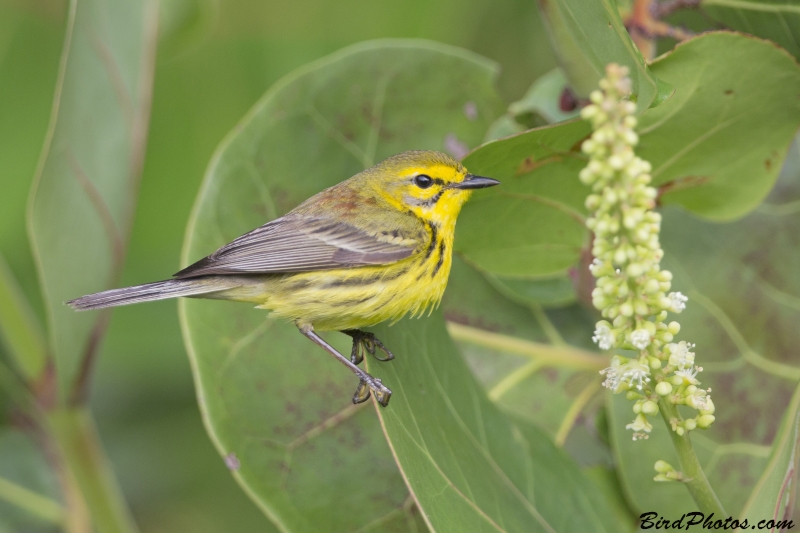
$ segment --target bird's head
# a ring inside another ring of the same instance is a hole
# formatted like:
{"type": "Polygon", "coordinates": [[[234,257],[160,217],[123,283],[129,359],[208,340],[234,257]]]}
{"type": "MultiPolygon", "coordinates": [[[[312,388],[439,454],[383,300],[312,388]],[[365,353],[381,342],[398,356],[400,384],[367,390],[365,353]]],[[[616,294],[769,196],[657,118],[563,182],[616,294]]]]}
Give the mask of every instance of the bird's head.
{"type": "Polygon", "coordinates": [[[466,171],[463,165],[446,154],[433,151],[407,151],[389,158],[367,170],[364,174],[368,174],[367,183],[376,188],[375,192],[397,208],[412,212],[420,218],[442,223],[455,220],[463,204],[469,197],[474,189],[484,188],[496,185],[500,182],[491,178],[472,175],[466,171]]]}

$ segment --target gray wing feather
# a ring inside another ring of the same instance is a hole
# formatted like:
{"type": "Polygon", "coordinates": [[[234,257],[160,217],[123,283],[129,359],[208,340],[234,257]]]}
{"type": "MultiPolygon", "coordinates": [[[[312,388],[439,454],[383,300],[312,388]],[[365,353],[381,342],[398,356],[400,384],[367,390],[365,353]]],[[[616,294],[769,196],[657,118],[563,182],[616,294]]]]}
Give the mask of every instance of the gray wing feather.
{"type": "Polygon", "coordinates": [[[392,263],[412,255],[419,244],[412,238],[403,238],[396,236],[371,234],[344,222],[295,215],[291,215],[270,222],[236,239],[205,258],[175,274],[176,279],[215,274],[230,274],[298,272],[392,263]]]}

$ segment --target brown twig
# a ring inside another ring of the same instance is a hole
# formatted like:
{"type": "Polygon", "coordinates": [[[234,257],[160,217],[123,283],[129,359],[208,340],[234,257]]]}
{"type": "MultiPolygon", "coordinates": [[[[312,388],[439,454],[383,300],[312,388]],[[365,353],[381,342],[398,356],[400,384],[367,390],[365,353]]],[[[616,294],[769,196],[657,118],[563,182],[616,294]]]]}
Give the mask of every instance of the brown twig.
{"type": "Polygon", "coordinates": [[[699,7],[701,0],[669,0],[662,2],[654,2],[652,5],[653,16],[657,19],[661,19],[680,9],[693,9],[699,7]]]}
{"type": "Polygon", "coordinates": [[[681,7],[688,7],[699,4],[699,0],[674,0],[661,4],[653,0],[634,0],[633,8],[624,21],[625,25],[633,40],[646,59],[653,59],[656,54],[656,48],[655,39],[669,37],[681,41],[691,38],[695,33],[683,28],[675,27],[658,19],[681,7]]]}

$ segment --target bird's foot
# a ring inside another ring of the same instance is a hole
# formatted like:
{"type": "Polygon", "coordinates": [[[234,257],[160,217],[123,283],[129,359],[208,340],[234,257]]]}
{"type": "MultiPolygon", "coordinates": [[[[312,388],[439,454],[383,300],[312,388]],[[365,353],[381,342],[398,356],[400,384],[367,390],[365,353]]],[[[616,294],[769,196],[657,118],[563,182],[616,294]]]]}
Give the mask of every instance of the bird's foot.
{"type": "Polygon", "coordinates": [[[353,342],[350,359],[354,364],[358,365],[363,361],[364,353],[367,352],[379,361],[388,361],[394,359],[394,354],[372,333],[366,332],[359,330],[344,330],[343,332],[353,338],[353,342]],[[379,357],[376,353],[376,349],[380,349],[385,355],[385,357],[379,357]]]}
{"type": "Polygon", "coordinates": [[[366,373],[362,378],[352,400],[354,404],[358,404],[364,402],[369,399],[371,392],[374,392],[376,400],[385,408],[388,404],[392,391],[382,384],[381,380],[366,373]]]}

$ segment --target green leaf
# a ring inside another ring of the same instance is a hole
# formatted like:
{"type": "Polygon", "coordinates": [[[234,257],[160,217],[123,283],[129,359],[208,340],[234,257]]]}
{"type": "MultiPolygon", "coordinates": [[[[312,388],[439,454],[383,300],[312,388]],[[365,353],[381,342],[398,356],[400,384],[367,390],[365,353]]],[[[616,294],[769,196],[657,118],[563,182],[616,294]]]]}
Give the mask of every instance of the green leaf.
{"type": "Polygon", "coordinates": [[[58,501],[59,493],[58,479],[48,464],[47,458],[41,452],[38,444],[32,436],[20,430],[5,426],[0,428],[0,505],[0,532],[5,525],[9,531],[34,531],[51,530],[54,524],[60,524],[64,510],[58,501]]]}
{"type": "Polygon", "coordinates": [[[800,59],[800,4],[795,0],[701,0],[700,5],[705,15],[714,21],[735,30],[741,31],[776,42],[796,57],[800,59]]]}
{"type": "Polygon", "coordinates": [[[512,300],[524,305],[539,305],[547,307],[557,307],[566,305],[574,302],[576,297],[572,279],[568,276],[559,276],[537,280],[530,280],[498,277],[486,272],[485,277],[500,293],[512,300]]]}
{"type": "Polygon", "coordinates": [[[741,514],[742,518],[752,523],[767,519],[780,520],[792,518],[792,511],[797,495],[798,470],[800,458],[800,388],[798,386],[783,417],[783,421],[774,442],[769,461],[762,475],[753,490],[741,514]]]}
{"type": "Polygon", "coordinates": [[[617,531],[615,520],[599,493],[568,458],[554,447],[547,436],[533,426],[516,427],[488,400],[447,335],[439,312],[424,320],[406,319],[393,326],[380,325],[375,332],[398,355],[392,364],[368,363],[396,391],[389,407],[378,412],[393,451],[415,497],[423,509],[433,529],[440,532],[517,531],[617,531]]]}
{"type": "Polygon", "coordinates": [[[462,217],[457,227],[456,250],[480,268],[501,276],[531,278],[551,275],[564,270],[576,262],[586,239],[583,201],[590,190],[578,181],[577,174],[586,163],[578,142],[591,132],[589,125],[581,120],[555,126],[543,127],[512,137],[487,143],[467,156],[463,162],[471,172],[496,178],[502,182],[501,186],[488,190],[465,205],[462,217]]]}
{"type": "Polygon", "coordinates": [[[654,184],[661,186],[663,204],[677,203],[708,218],[726,220],[743,215],[758,205],[774,184],[792,139],[800,124],[800,67],[790,55],[766,41],[733,33],[715,32],[684,42],[651,66],[655,74],[675,87],[675,95],[662,105],[642,115],[637,129],[641,139],[636,154],[652,163],[654,184]],[[748,64],[747,70],[731,68],[735,64],[748,64]]]}
{"type": "Polygon", "coordinates": [[[599,439],[594,427],[599,405],[599,384],[597,371],[607,365],[605,357],[565,345],[562,335],[570,338],[576,346],[591,348],[591,333],[594,317],[577,306],[561,310],[547,312],[518,298],[508,298],[493,282],[461,261],[455,260],[442,306],[449,324],[449,331],[458,344],[471,370],[484,387],[489,398],[516,421],[536,425],[562,446],[582,465],[611,464],[609,447],[599,439]],[[498,342],[496,333],[513,342],[498,342]]]}
{"type": "Polygon", "coordinates": [[[649,70],[641,54],[625,28],[614,1],[610,0],[540,0],[538,3],[561,67],[564,71],[573,89],[582,97],[587,97],[604,75],[606,65],[613,62],[630,68],[634,95],[640,113],[649,108],[663,89],[659,89],[655,74],[649,70]]]}
{"type": "Polygon", "coordinates": [[[90,361],[97,349],[108,317],[106,313],[77,313],[63,304],[66,300],[112,287],[118,282],[134,210],[138,181],[143,163],[150,104],[156,40],[157,6],[155,2],[115,2],[110,4],[90,0],[71,3],[60,72],[49,130],[29,204],[29,230],[49,320],[50,349],[55,356],[60,395],[63,399],[76,384],[83,361],[90,361]]]}
{"type": "Polygon", "coordinates": [[[542,76],[533,83],[525,95],[518,101],[509,105],[509,113],[518,118],[526,114],[538,114],[548,123],[562,122],[577,117],[580,112],[577,102],[573,111],[563,111],[559,104],[561,95],[567,86],[567,81],[561,69],[555,69],[542,76]]]}
{"type": "MultiPolygon", "coordinates": [[[[477,145],[501,107],[493,86],[497,68],[493,63],[462,50],[424,41],[374,41],[350,47],[298,70],[274,85],[219,148],[209,169],[187,234],[184,261],[201,257],[235,237],[286,212],[311,195],[350,176],[378,160],[407,149],[445,149],[456,141],[468,147],[477,145]]],[[[265,319],[265,313],[241,304],[186,300],[181,304],[184,333],[208,430],[243,488],[283,531],[414,531],[425,527],[393,459],[372,410],[349,403],[358,380],[290,325],[265,319]]],[[[328,340],[347,354],[349,338],[335,333],[328,340]]]]}
{"type": "MultiPolygon", "coordinates": [[[[675,87],[675,96],[657,108],[649,110],[640,116],[638,155],[652,163],[654,182],[661,190],[663,204],[677,203],[707,218],[725,220],[741,216],[756,207],[773,185],[793,137],[800,124],[800,68],[792,57],[768,42],[738,34],[716,32],[687,41],[652,64],[652,71],[675,87]],[[752,67],[742,71],[728,66],[743,61],[752,67]]],[[[586,161],[578,148],[591,129],[581,120],[539,128],[480,146],[463,160],[472,173],[500,178],[502,185],[489,190],[464,207],[464,221],[459,223],[456,247],[470,263],[497,276],[520,278],[548,277],[566,270],[576,262],[587,239],[583,223],[585,198],[589,191],[576,178],[586,161]]]]}
{"type": "Polygon", "coordinates": [[[4,259],[0,254],[0,336],[7,346],[10,354],[23,376],[29,380],[34,380],[39,376],[43,369],[47,356],[46,342],[41,327],[14,276],[4,259]]]}
{"type": "Polygon", "coordinates": [[[530,128],[564,121],[577,117],[580,112],[578,101],[574,101],[574,109],[570,111],[562,111],[561,106],[562,95],[567,88],[567,81],[561,69],[554,69],[536,80],[521,99],[510,104],[507,113],[496,120],[490,127],[485,137],[486,142],[519,133],[530,128]]]}

